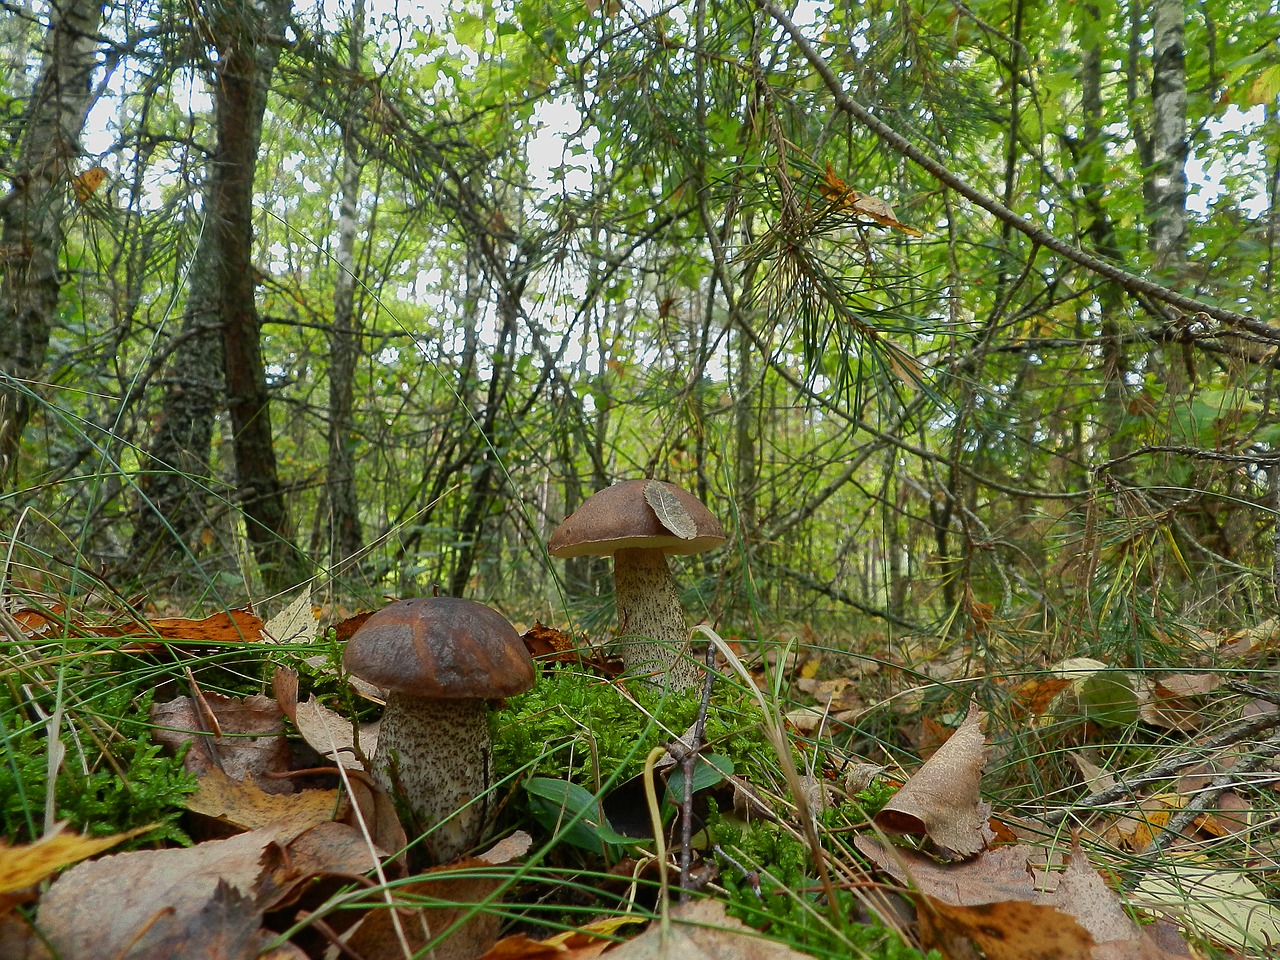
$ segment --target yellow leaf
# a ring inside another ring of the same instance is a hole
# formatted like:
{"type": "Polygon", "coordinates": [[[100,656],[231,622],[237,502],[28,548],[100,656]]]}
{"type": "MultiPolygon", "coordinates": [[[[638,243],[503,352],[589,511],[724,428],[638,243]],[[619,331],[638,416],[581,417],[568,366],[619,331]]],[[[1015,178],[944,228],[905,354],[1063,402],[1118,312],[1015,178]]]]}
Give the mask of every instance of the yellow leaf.
{"type": "Polygon", "coordinates": [[[60,825],[54,832],[33,843],[11,847],[0,840],[0,894],[13,892],[34,885],[62,868],[107,850],[132,836],[144,831],[150,827],[100,838],[92,838],[64,832],[60,825]]]}
{"type": "Polygon", "coordinates": [[[1257,105],[1264,105],[1273,103],[1280,94],[1280,64],[1276,64],[1263,69],[1254,80],[1249,89],[1248,96],[1248,102],[1257,105]]]}
{"type": "Polygon", "coordinates": [[[100,166],[95,166],[74,177],[72,183],[77,199],[82,203],[86,202],[104,181],[108,172],[100,166]]]}

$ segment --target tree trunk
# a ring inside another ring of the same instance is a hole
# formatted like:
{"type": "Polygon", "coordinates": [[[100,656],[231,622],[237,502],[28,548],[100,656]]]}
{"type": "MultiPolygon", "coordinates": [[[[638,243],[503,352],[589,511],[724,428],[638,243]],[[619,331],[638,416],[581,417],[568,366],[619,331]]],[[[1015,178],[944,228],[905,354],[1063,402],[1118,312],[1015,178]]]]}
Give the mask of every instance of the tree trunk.
{"type": "Polygon", "coordinates": [[[143,574],[154,565],[170,572],[178,569],[184,552],[198,553],[200,535],[208,524],[207,507],[212,487],[211,449],[217,412],[223,407],[223,355],[217,311],[217,249],[212,228],[203,230],[189,273],[187,302],[170,369],[163,382],[164,389],[158,425],[142,461],[142,469],[137,482],[139,494],[128,566],[131,574],[143,574]]]}
{"type": "Polygon", "coordinates": [[[273,35],[281,32],[291,0],[267,0],[263,14],[248,6],[220,19],[214,34],[218,43],[219,60],[215,88],[215,112],[218,142],[209,188],[209,225],[217,250],[217,306],[222,323],[225,377],[235,456],[238,490],[248,536],[268,590],[279,590],[295,584],[305,576],[301,558],[290,538],[287,512],[277,470],[256,303],[252,249],[253,186],[267,89],[280,51],[273,35]]]}
{"type": "Polygon", "coordinates": [[[65,198],[81,148],[79,139],[92,101],[91,75],[95,65],[95,41],[103,10],[102,0],[62,0],[51,5],[49,30],[46,35],[41,72],[23,118],[24,133],[9,193],[0,199],[0,356],[0,491],[17,486],[17,454],[23,433],[38,399],[34,389],[42,369],[50,338],[50,327],[59,297],[58,260],[64,239],[65,198]]]}
{"type": "Polygon", "coordinates": [[[459,597],[464,595],[476,562],[484,532],[485,521],[491,513],[496,492],[495,478],[499,471],[497,424],[504,407],[510,382],[511,361],[508,352],[514,350],[519,309],[516,289],[506,289],[499,295],[498,312],[501,325],[492,358],[492,369],[484,410],[479,424],[483,445],[481,462],[473,472],[466,510],[456,534],[461,544],[449,585],[449,595],[459,597]]]}
{"type": "MultiPolygon", "coordinates": [[[[1122,259],[1114,227],[1105,205],[1109,145],[1105,133],[1103,90],[1103,57],[1101,45],[1092,26],[1103,14],[1095,3],[1084,6],[1084,42],[1081,61],[1081,81],[1083,124],[1075,159],[1076,179],[1080,186],[1087,222],[1084,231],[1089,245],[1100,255],[1118,264],[1122,259]]],[[[1116,284],[1108,282],[1101,285],[1097,294],[1102,342],[1102,389],[1105,400],[1103,415],[1108,426],[1108,457],[1119,457],[1131,448],[1122,429],[1128,416],[1126,385],[1129,359],[1122,340],[1119,319],[1124,310],[1123,290],[1116,284]]]]}
{"type": "MultiPolygon", "coordinates": [[[[361,554],[364,544],[355,480],[354,373],[360,354],[362,324],[355,308],[355,247],[361,168],[357,147],[359,106],[353,100],[350,113],[342,125],[343,148],[334,303],[334,313],[330,343],[329,382],[329,451],[327,495],[330,527],[329,556],[335,575],[345,563],[361,554]]],[[[353,76],[359,75],[365,16],[364,0],[355,0],[350,24],[348,66],[353,76]]]]}
{"type": "Polygon", "coordinates": [[[1188,153],[1186,110],[1187,102],[1184,39],[1184,0],[1154,0],[1151,9],[1151,23],[1153,34],[1151,94],[1154,111],[1154,124],[1151,137],[1153,151],[1150,178],[1150,194],[1152,206],[1151,247],[1156,256],[1156,266],[1162,268],[1179,266],[1185,256],[1187,237],[1186,199],[1188,186],[1185,167],[1188,153]]]}

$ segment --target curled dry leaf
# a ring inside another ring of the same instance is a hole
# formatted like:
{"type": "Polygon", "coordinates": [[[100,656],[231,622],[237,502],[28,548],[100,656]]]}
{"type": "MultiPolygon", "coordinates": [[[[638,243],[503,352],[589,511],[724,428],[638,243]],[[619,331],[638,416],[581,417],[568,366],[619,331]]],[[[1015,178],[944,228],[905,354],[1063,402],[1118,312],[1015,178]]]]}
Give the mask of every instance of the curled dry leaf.
{"type": "Polygon", "coordinates": [[[1073,751],[1068,754],[1069,758],[1079,771],[1090,793],[1094,793],[1114,786],[1116,782],[1114,775],[1094,763],[1090,758],[1080,751],[1073,751]]]}
{"type": "Polygon", "coordinates": [[[375,751],[380,722],[362,724],[354,732],[351,721],[321,704],[314,697],[298,704],[292,719],[307,743],[323,755],[349,769],[363,769],[363,765],[354,747],[354,735],[358,733],[360,749],[364,757],[372,757],[375,751]]]}
{"type": "Polygon", "coordinates": [[[572,637],[563,631],[544,625],[539,621],[535,621],[535,625],[527,630],[521,637],[530,655],[536,659],[554,663],[572,663],[581,660],[572,637]]]}
{"type": "Polygon", "coordinates": [[[981,802],[980,784],[985,755],[985,739],[980,725],[983,714],[974,704],[961,725],[918,770],[876,816],[875,823],[887,832],[903,834],[925,834],[938,846],[964,856],[973,855],[983,848],[989,806],[981,802]]]}
{"type": "Polygon", "coordinates": [[[660,481],[650,480],[644,484],[644,497],[664,527],[674,535],[685,540],[694,539],[697,535],[697,525],[675,493],[660,481]]]}
{"type": "Polygon", "coordinates": [[[4,895],[31,887],[65,867],[103,852],[146,829],[94,838],[66,832],[64,824],[58,824],[48,835],[30,844],[11,846],[0,839],[0,907],[3,907],[4,895]]]}
{"type": "Polygon", "coordinates": [[[1273,949],[1280,941],[1280,910],[1246,874],[1219,868],[1215,869],[1183,860],[1167,859],[1160,861],[1159,869],[1140,883],[1135,892],[1135,902],[1147,908],[1178,917],[1203,936],[1218,943],[1243,949],[1273,949]]]}
{"type": "Polygon", "coordinates": [[[304,590],[295,600],[264,624],[262,632],[265,637],[279,644],[292,643],[309,643],[315,639],[317,634],[317,621],[315,609],[312,605],[309,590],[304,590]]]}
{"type": "Polygon", "coordinates": [[[878,779],[885,774],[887,768],[883,765],[861,762],[849,764],[844,772],[843,783],[845,791],[851,795],[856,794],[870,787],[878,779]]]}
{"type": "Polygon", "coordinates": [[[396,891],[398,896],[425,898],[442,902],[438,907],[399,910],[400,931],[395,929],[390,909],[370,910],[344,940],[347,949],[366,960],[400,960],[404,956],[399,932],[403,933],[410,947],[419,951],[435,936],[447,930],[460,920],[460,925],[432,947],[431,956],[438,960],[471,960],[489,951],[497,942],[502,919],[496,909],[486,909],[503,883],[501,876],[483,873],[483,868],[514,862],[527,852],[533,841],[527,833],[517,831],[481,855],[429,870],[422,880],[399,886],[396,891]],[[472,906],[480,907],[472,914],[472,906]]]}
{"type": "Polygon", "coordinates": [[[644,933],[610,951],[608,957],[618,960],[725,960],[807,960],[807,955],[799,953],[782,943],[764,938],[759,932],[726,915],[724,904],[714,900],[698,900],[672,907],[670,911],[671,925],[666,932],[656,920],[644,933]]]}
{"type": "MultiPolygon", "coordinates": [[[[39,924],[60,956],[69,960],[109,957],[150,958],[215,956],[207,945],[221,940],[257,947],[263,910],[279,893],[289,876],[284,853],[273,834],[257,832],[187,848],[129,853],[106,857],[75,867],[55,882],[40,904],[39,924]]],[[[228,956],[251,956],[243,948],[228,956]]]]}
{"type": "MultiPolygon", "coordinates": [[[[354,747],[356,733],[350,720],[324,706],[313,697],[303,702],[298,701],[298,677],[295,671],[277,667],[272,680],[272,687],[280,709],[293,723],[308,744],[320,754],[351,770],[362,770],[363,765],[354,747]]],[[[359,725],[358,732],[360,748],[365,758],[372,757],[376,746],[380,721],[359,725]]]]}
{"type": "Polygon", "coordinates": [[[919,914],[921,944],[926,949],[938,949],[948,958],[984,958],[988,960],[1092,960],[1094,941],[1087,931],[1071,917],[1049,906],[1021,901],[1010,901],[967,906],[954,905],[920,895],[919,914]],[[981,952],[974,952],[971,944],[977,946],[981,952]]]}
{"type": "Polygon", "coordinates": [[[83,628],[94,635],[105,637],[140,637],[139,646],[145,649],[149,637],[157,637],[171,643],[223,643],[256,642],[262,639],[263,620],[247,610],[234,610],[212,614],[202,619],[175,618],[144,620],[126,624],[96,626],[83,628]]]}
{"type": "Polygon", "coordinates": [[[1059,873],[1032,866],[1047,859],[1042,847],[1026,844],[994,848],[965,863],[945,865],[915,851],[890,847],[866,834],[857,838],[854,845],[888,874],[917,892],[922,925],[935,918],[934,941],[949,956],[977,956],[964,951],[969,940],[978,943],[990,957],[1075,956],[1114,960],[1160,960],[1189,956],[1189,950],[1180,938],[1164,936],[1165,942],[1157,945],[1147,928],[1141,928],[1128,916],[1118,895],[1106,885],[1078,845],[1072,849],[1067,867],[1059,873]],[[1029,946],[1026,953],[1017,953],[1017,937],[1012,944],[1004,942],[1010,932],[1001,923],[1028,923],[1025,933],[1029,946]],[[987,916],[996,923],[984,932],[970,926],[987,916]],[[1019,911],[1008,907],[1012,902],[1038,907],[1039,911],[1019,911]],[[1085,940],[1060,918],[1067,917],[1088,936],[1085,940]],[[940,905],[962,909],[960,913],[943,909],[940,905]],[[1049,925],[1044,931],[1034,925],[1041,923],[1049,925]],[[1092,943],[1091,952],[1079,952],[1092,943]]]}
{"type": "Polygon", "coordinates": [[[1157,727],[1189,733],[1200,729],[1204,721],[1203,704],[1197,699],[1211,692],[1221,684],[1221,678],[1216,673],[1177,674],[1158,680],[1146,687],[1140,706],[1140,715],[1144,722],[1157,727]]]}
{"type": "MultiPolygon", "coordinates": [[[[257,957],[265,943],[276,935],[261,930],[263,913],[286,902],[314,876],[363,874],[372,865],[368,847],[359,833],[342,824],[325,823],[294,836],[294,831],[278,828],[259,830],[186,848],[138,851],[104,857],[75,867],[54,882],[40,905],[39,925],[63,960],[97,960],[107,957],[141,960],[257,957]]],[[[288,950],[281,956],[297,956],[288,950]]]]}

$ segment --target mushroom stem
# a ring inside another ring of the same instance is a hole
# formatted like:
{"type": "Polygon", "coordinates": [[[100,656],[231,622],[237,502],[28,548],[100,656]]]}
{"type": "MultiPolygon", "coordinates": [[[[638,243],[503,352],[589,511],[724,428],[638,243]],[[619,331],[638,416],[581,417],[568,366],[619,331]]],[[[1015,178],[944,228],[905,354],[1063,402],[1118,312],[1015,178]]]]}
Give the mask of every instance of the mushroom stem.
{"type": "Polygon", "coordinates": [[[493,761],[486,702],[482,699],[429,699],[392,691],[388,695],[372,764],[374,778],[391,796],[403,799],[415,816],[419,830],[431,830],[425,839],[435,863],[450,862],[479,842],[488,814],[493,761]]]}
{"type": "Polygon", "coordinates": [[[685,654],[689,641],[689,633],[679,595],[679,588],[671,574],[664,551],[657,549],[619,549],[614,556],[615,600],[620,641],[617,648],[627,673],[636,674],[662,673],[664,685],[671,689],[684,689],[697,683],[697,667],[685,654]]]}

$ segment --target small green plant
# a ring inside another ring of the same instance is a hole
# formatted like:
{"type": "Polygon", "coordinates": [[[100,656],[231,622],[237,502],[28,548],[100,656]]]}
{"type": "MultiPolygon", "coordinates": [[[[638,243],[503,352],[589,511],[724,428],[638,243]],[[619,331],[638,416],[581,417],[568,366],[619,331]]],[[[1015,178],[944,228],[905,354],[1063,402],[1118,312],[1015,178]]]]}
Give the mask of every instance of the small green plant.
{"type": "MultiPolygon", "coordinates": [[[[777,939],[820,957],[874,957],[878,960],[919,960],[926,955],[904,943],[895,932],[879,924],[859,923],[848,919],[838,927],[832,923],[833,912],[821,899],[821,888],[812,867],[812,859],[805,844],[773,823],[758,820],[743,829],[741,823],[717,818],[712,828],[720,861],[721,885],[729,892],[728,913],[777,939]]],[[[859,914],[853,893],[837,889],[839,917],[850,918],[859,914]]]]}
{"type": "MultiPolygon", "coordinates": [[[[616,783],[640,772],[648,750],[683,734],[695,722],[700,704],[700,689],[666,694],[638,683],[629,686],[625,694],[608,680],[567,670],[544,670],[533,690],[514,698],[494,718],[495,767],[502,774],[529,768],[539,776],[568,779],[594,789],[611,779],[616,783]]],[[[761,761],[771,756],[771,749],[760,728],[753,702],[739,696],[736,689],[724,684],[712,697],[703,736],[709,752],[728,756],[737,772],[750,778],[761,772],[761,761]]]]}
{"type": "MultiPolygon", "coordinates": [[[[181,758],[169,756],[152,740],[147,715],[152,695],[126,684],[106,691],[92,701],[93,725],[109,731],[106,737],[71,715],[64,719],[60,738],[67,748],[54,785],[54,815],[81,833],[103,835],[149,825],[156,827],[133,841],[133,846],[165,839],[180,843],[190,842],[177,825],[183,798],[196,789],[195,777],[184,771],[181,758]]],[[[5,837],[14,842],[35,840],[42,832],[48,785],[48,733],[46,723],[31,719],[6,690],[0,686],[0,745],[0,813],[5,837]]]]}

